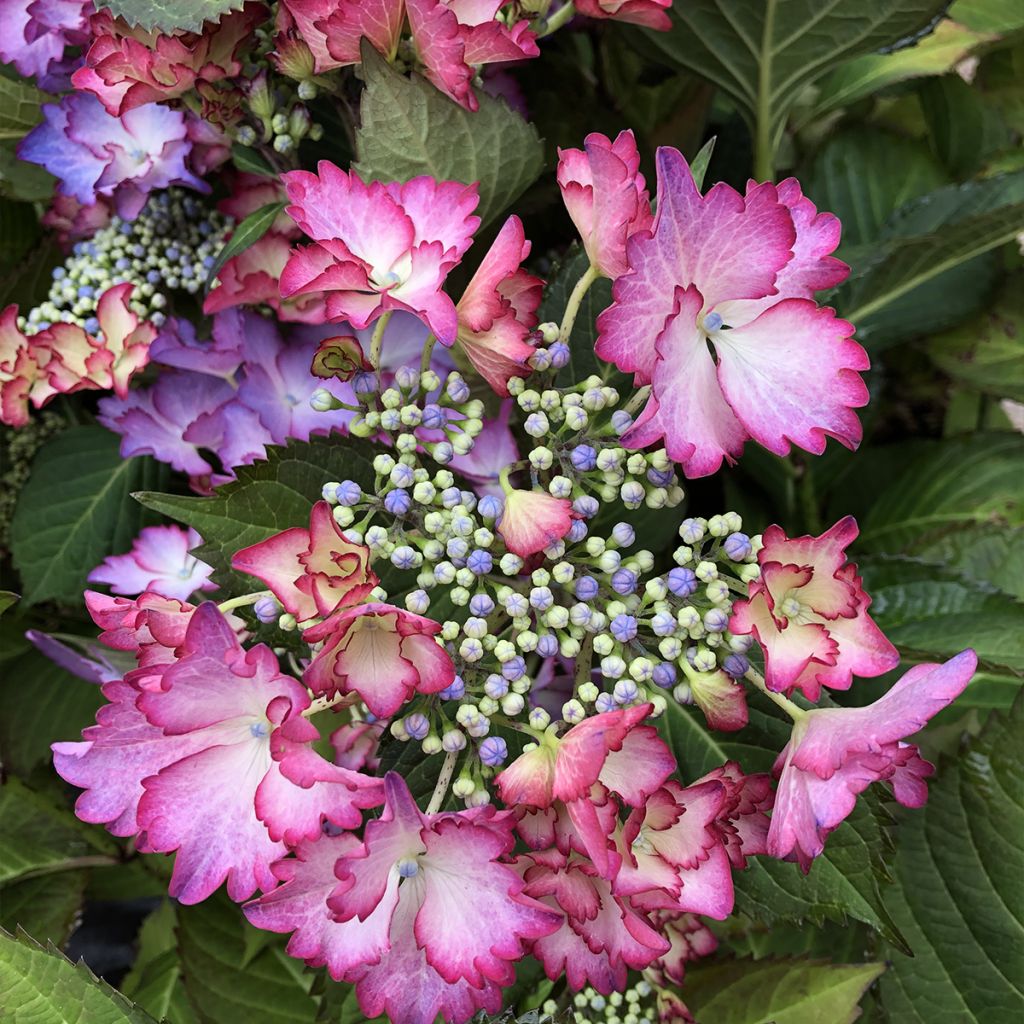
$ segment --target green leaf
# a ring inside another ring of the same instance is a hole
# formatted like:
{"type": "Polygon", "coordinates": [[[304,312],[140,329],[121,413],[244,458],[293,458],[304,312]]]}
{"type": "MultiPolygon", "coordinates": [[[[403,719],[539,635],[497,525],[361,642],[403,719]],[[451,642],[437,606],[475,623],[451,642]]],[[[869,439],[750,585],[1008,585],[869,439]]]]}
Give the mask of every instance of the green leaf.
{"type": "Polygon", "coordinates": [[[10,591],[0,590],[0,616],[20,600],[20,595],[10,591]]]}
{"type": "Polygon", "coordinates": [[[15,140],[0,140],[0,195],[22,201],[47,201],[53,196],[56,178],[41,166],[18,159],[15,140]]]}
{"type": "Polygon", "coordinates": [[[952,378],[989,395],[1024,402],[1024,275],[1018,274],[1009,280],[1001,295],[989,305],[985,314],[926,342],[926,351],[942,371],[952,378]]]}
{"type": "Polygon", "coordinates": [[[759,5],[740,0],[688,0],[671,8],[672,28],[669,32],[645,32],[647,44],[668,62],[694,72],[718,84],[738,106],[752,129],[759,158],[755,174],[759,178],[771,176],[774,155],[783,133],[789,111],[805,87],[852,58],[890,46],[927,30],[946,5],[940,0],[834,0],[827,4],[811,4],[804,0],[769,0],[759,5]]]}
{"type": "Polygon", "coordinates": [[[80,916],[89,872],[85,869],[64,871],[43,876],[30,877],[4,885],[0,893],[0,926],[13,934],[19,927],[32,934],[44,935],[60,946],[66,941],[80,916]]]}
{"type": "Polygon", "coordinates": [[[949,177],[924,143],[873,127],[856,127],[833,134],[819,150],[804,180],[805,190],[821,210],[833,212],[842,222],[842,243],[844,253],[854,246],[875,245],[882,227],[895,210],[907,202],[948,184],[949,177]]]}
{"type": "Polygon", "coordinates": [[[859,1002],[867,989],[886,969],[883,963],[872,963],[844,965],[812,960],[792,959],[788,960],[738,960],[720,964],[698,965],[687,970],[683,996],[689,1009],[699,1019],[724,1024],[848,1024],[860,1016],[859,1002]]]}
{"type": "Polygon", "coordinates": [[[700,149],[690,164],[691,175],[698,190],[702,190],[707,170],[713,154],[717,137],[711,137],[700,149]]]}
{"type": "Polygon", "coordinates": [[[908,548],[908,553],[918,560],[951,568],[962,576],[977,583],[993,586],[1024,603],[1024,526],[1010,527],[997,524],[982,523],[968,526],[954,526],[945,532],[922,538],[908,548]]]}
{"type": "Polygon", "coordinates": [[[29,789],[17,779],[10,778],[0,790],[0,883],[81,867],[114,863],[117,846],[103,831],[82,824],[68,809],[56,806],[41,794],[29,789]]]}
{"type": "Polygon", "coordinates": [[[95,6],[100,9],[107,8],[116,16],[122,18],[131,25],[158,32],[169,33],[180,30],[194,32],[200,31],[206,21],[218,21],[224,14],[242,9],[246,0],[95,0],[95,6]]]}
{"type": "Polygon", "coordinates": [[[316,1002],[309,992],[313,979],[301,961],[288,957],[283,948],[283,938],[277,937],[272,947],[265,949],[243,967],[245,951],[245,931],[251,929],[237,905],[219,895],[201,904],[178,909],[178,930],[181,965],[189,998],[203,1024],[224,1024],[229,1021],[244,1021],[248,1024],[309,1024],[315,1017],[316,1002]]]}
{"type": "Polygon", "coordinates": [[[128,500],[131,491],[159,486],[169,475],[166,467],[147,457],[121,458],[118,436],[96,425],[68,430],[44,445],[34,460],[29,480],[19,497],[11,528],[11,547],[14,564],[21,576],[27,606],[50,598],[79,602],[89,572],[111,553],[126,550],[148,517],[128,500]]]}
{"type": "Polygon", "coordinates": [[[372,465],[377,450],[370,441],[335,436],[308,442],[294,442],[285,447],[268,447],[268,460],[237,469],[237,479],[221,487],[209,498],[143,492],[133,495],[142,505],[193,527],[203,536],[205,544],[198,550],[199,555],[221,573],[220,580],[226,584],[232,555],[239,549],[259,542],[276,533],[293,526],[307,524],[311,507],[320,498],[323,484],[330,480],[353,479],[366,489],[373,489],[375,477],[372,465]]]}
{"type": "Polygon", "coordinates": [[[57,741],[77,739],[84,728],[92,724],[96,710],[104,701],[99,687],[75,677],[33,648],[5,664],[0,677],[0,758],[8,770],[27,778],[37,766],[51,759],[50,744],[57,741]]]}
{"type": "Polygon", "coordinates": [[[354,167],[366,180],[405,181],[422,174],[441,180],[456,180],[468,184],[479,181],[480,202],[476,212],[484,225],[508,208],[543,170],[543,147],[535,129],[501,100],[479,93],[479,110],[471,113],[455,103],[420,76],[403,77],[364,41],[362,70],[366,84],[360,107],[360,123],[356,139],[358,162],[354,167]]]}
{"type": "Polygon", "coordinates": [[[45,949],[22,931],[15,936],[0,929],[0,989],[4,1024],[157,1024],[151,1017],[94,975],[82,962],[75,966],[51,944],[45,949]]]}
{"type": "MultiPolygon", "coordinates": [[[[884,859],[890,849],[880,814],[873,809],[873,801],[861,798],[850,817],[830,836],[823,855],[817,858],[806,877],[796,865],[763,857],[751,859],[748,869],[735,875],[737,911],[764,923],[781,920],[822,922],[825,918],[842,924],[851,917],[864,922],[899,944],[900,936],[888,913],[879,881],[888,879],[884,859]]],[[[768,771],[789,737],[789,725],[768,711],[766,701],[751,699],[749,727],[734,734],[710,733],[698,712],[671,702],[657,724],[676,757],[682,778],[688,783],[730,759],[737,760],[746,772],[768,771]]]]}
{"type": "Polygon", "coordinates": [[[12,200],[0,197],[0,270],[7,271],[13,266],[20,263],[32,248],[38,243],[40,236],[40,226],[36,212],[32,204],[12,200]]]}
{"type": "Polygon", "coordinates": [[[890,1020],[905,1024],[1015,1024],[1024,1017],[1024,911],[1021,883],[1024,872],[1024,758],[1020,742],[1024,719],[1024,695],[1008,715],[993,714],[981,736],[972,741],[957,761],[942,766],[938,780],[931,782],[927,806],[903,815],[895,870],[901,885],[889,903],[913,950],[913,959],[889,950],[890,969],[881,980],[882,1003],[890,1020]]]}
{"type": "Polygon", "coordinates": [[[134,964],[121,985],[122,991],[138,1005],[154,1016],[171,1024],[196,1024],[197,1019],[188,1001],[184,986],[175,933],[177,920],[174,904],[165,898],[142,924],[137,942],[138,951],[134,964]]]}
{"type": "Polygon", "coordinates": [[[976,31],[996,33],[1008,33],[1024,27],[1024,12],[1017,0],[955,0],[949,11],[950,17],[976,31]]]}
{"type": "Polygon", "coordinates": [[[19,140],[42,119],[41,108],[42,104],[56,100],[27,82],[0,77],[0,140],[19,140]]]}
{"type": "Polygon", "coordinates": [[[206,287],[209,288],[228,260],[236,256],[260,240],[270,229],[279,214],[288,204],[284,200],[267,204],[254,211],[233,229],[229,239],[220,250],[208,274],[206,287]]]}
{"type": "Polygon", "coordinates": [[[235,143],[231,149],[232,162],[238,170],[263,176],[277,177],[277,172],[258,151],[250,147],[235,143]]]}
{"type": "Polygon", "coordinates": [[[816,99],[808,112],[800,117],[801,124],[806,124],[836,110],[846,107],[886,87],[915,78],[943,75],[948,72],[980,46],[996,38],[993,32],[972,29],[953,20],[942,20],[934,31],[912,46],[888,53],[869,54],[851,61],[831,72],[818,83],[816,99]]]}

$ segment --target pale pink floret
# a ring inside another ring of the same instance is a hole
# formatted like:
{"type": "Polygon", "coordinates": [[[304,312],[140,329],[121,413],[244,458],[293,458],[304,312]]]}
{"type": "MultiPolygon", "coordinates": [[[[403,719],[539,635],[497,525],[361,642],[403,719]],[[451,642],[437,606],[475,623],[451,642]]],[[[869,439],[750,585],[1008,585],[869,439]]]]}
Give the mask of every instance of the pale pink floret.
{"type": "Polygon", "coordinates": [[[49,357],[48,350],[39,350],[33,336],[27,336],[17,327],[18,307],[12,303],[0,313],[0,422],[13,427],[23,426],[29,422],[29,402],[37,408],[52,395],[42,369],[49,357]]]}
{"type": "Polygon", "coordinates": [[[131,550],[126,554],[109,556],[102,564],[91,572],[88,578],[91,583],[107,583],[115,594],[134,596],[147,591],[184,602],[195,590],[215,590],[217,585],[208,579],[213,574],[213,568],[191,554],[191,550],[203,542],[194,529],[186,530],[174,525],[145,527],[133,542],[131,550]]]}
{"type": "Polygon", "coordinates": [[[497,527],[508,551],[523,558],[537,554],[565,537],[571,528],[573,520],[578,517],[568,499],[556,498],[542,491],[529,491],[512,489],[506,491],[504,511],[497,527]]]}
{"type": "Polygon", "coordinates": [[[441,628],[439,623],[388,604],[370,603],[342,610],[304,633],[304,639],[311,643],[325,641],[306,671],[303,679],[314,692],[326,695],[356,693],[377,718],[389,718],[416,693],[426,694],[437,693],[451,685],[455,676],[454,665],[447,651],[434,640],[441,628]]]}
{"type": "MultiPolygon", "coordinates": [[[[392,59],[396,51],[404,18],[404,0],[282,0],[277,27],[285,34],[294,24],[294,29],[309,48],[317,74],[360,62],[360,42],[365,37],[385,58],[392,59]]],[[[283,34],[277,38],[278,52],[289,44],[283,34]]]]}
{"type": "Polygon", "coordinates": [[[721,731],[738,731],[747,725],[749,718],[745,687],[722,670],[718,669],[711,672],[692,671],[686,674],[686,681],[690,688],[692,701],[703,712],[709,728],[721,731]]]}
{"type": "Polygon", "coordinates": [[[867,613],[871,600],[863,588],[855,565],[846,561],[846,549],[858,535],[857,522],[846,516],[819,537],[787,538],[781,528],[773,525],[763,534],[763,548],[757,553],[762,575],[750,585],[749,599],[735,602],[729,628],[736,635],[753,634],[765,654],[765,678],[770,690],[789,693],[799,688],[809,700],[817,700],[822,686],[842,690],[849,689],[854,676],[875,677],[896,668],[900,655],[867,613]]]}
{"type": "Polygon", "coordinates": [[[663,148],[658,151],[658,204],[652,233],[634,234],[626,247],[630,270],[614,282],[614,303],[600,315],[597,354],[652,387],[648,403],[623,440],[628,447],[645,447],[661,441],[688,476],[707,475],[738,456],[750,438],[777,454],[788,454],[792,443],[820,455],[829,436],[852,448],[860,442],[861,428],[854,410],[867,402],[867,390],[858,373],[868,368],[867,354],[852,338],[853,326],[811,300],[815,289],[833,286],[844,277],[847,268],[828,254],[838,241],[838,222],[828,214],[819,215],[792,179],[780,185],[750,183],[744,196],[721,182],[702,197],[683,158],[676,150],[663,148]]]}
{"type": "Polygon", "coordinates": [[[445,1020],[466,1020],[481,1007],[495,1013],[501,1003],[501,988],[514,980],[513,964],[523,956],[527,943],[558,928],[559,916],[526,895],[522,878],[503,861],[513,847],[512,820],[488,807],[471,813],[424,815],[417,808],[404,781],[393,772],[384,778],[387,796],[383,816],[367,824],[363,842],[325,837],[299,847],[297,862],[284,861],[274,869],[285,884],[245,909],[256,926],[282,932],[294,931],[288,951],[315,966],[326,965],[333,978],[354,983],[362,1011],[369,1018],[385,1012],[395,1024],[431,1024],[440,1012],[445,1020]]]}
{"type": "Polygon", "coordinates": [[[331,507],[325,500],[316,503],[311,511],[309,528],[295,527],[274,535],[259,543],[240,550],[232,557],[232,567],[264,582],[287,611],[301,622],[317,616],[328,616],[338,608],[363,602],[379,581],[369,566],[369,552],[366,547],[347,540],[333,518],[331,507]]]}
{"type": "Polygon", "coordinates": [[[521,263],[528,256],[531,247],[518,217],[512,216],[507,220],[467,287],[457,306],[458,324],[457,344],[474,368],[500,397],[508,397],[508,381],[514,377],[526,377],[530,372],[528,361],[536,349],[526,340],[537,321],[536,311],[542,297],[543,281],[522,270],[521,263]]]}
{"type": "Polygon", "coordinates": [[[725,797],[716,821],[716,828],[722,837],[732,866],[738,870],[747,868],[747,857],[767,853],[767,834],[770,822],[767,812],[771,810],[774,800],[771,776],[767,773],[744,774],[736,761],[729,761],[694,782],[693,786],[709,781],[720,781],[726,788],[725,797]]]}
{"type": "Polygon", "coordinates": [[[584,142],[584,150],[560,149],[557,177],[563,200],[581,238],[591,264],[605,277],[616,278],[628,269],[626,242],[633,234],[650,229],[653,218],[644,179],[639,172],[640,158],[633,133],[625,129],[613,142],[599,132],[588,135],[584,142]]]}
{"type": "Polygon", "coordinates": [[[890,781],[897,801],[912,807],[922,805],[928,797],[924,779],[933,772],[932,765],[920,758],[916,746],[903,742],[955,699],[967,686],[977,666],[977,656],[968,649],[941,665],[925,664],[913,667],[882,697],[866,707],[812,709],[794,727],[792,737],[776,761],[775,772],[779,779],[767,842],[767,853],[778,858],[797,860],[806,871],[823,849],[827,837],[852,811],[858,794],[875,781],[890,781]]]}
{"type": "Polygon", "coordinates": [[[718,945],[717,936],[695,915],[670,911],[657,911],[650,915],[656,929],[671,943],[671,948],[648,969],[648,976],[659,986],[683,985],[686,963],[714,953],[718,945]]]}
{"type": "Polygon", "coordinates": [[[318,164],[319,175],[297,170],[282,175],[291,204],[287,211],[315,244],[294,249],[281,277],[281,295],[286,298],[309,292],[324,292],[329,320],[347,320],[357,329],[365,328],[387,310],[402,309],[416,314],[444,344],[454,343],[458,328],[458,316],[453,302],[442,290],[447,274],[462,258],[480,221],[472,213],[478,202],[477,186],[418,177],[404,184],[364,183],[354,171],[344,172],[325,160],[318,164]]]}
{"type": "Polygon", "coordinates": [[[636,24],[660,31],[667,31],[672,26],[667,13],[673,0],[577,0],[576,8],[579,13],[593,18],[612,19],[636,24]]]}

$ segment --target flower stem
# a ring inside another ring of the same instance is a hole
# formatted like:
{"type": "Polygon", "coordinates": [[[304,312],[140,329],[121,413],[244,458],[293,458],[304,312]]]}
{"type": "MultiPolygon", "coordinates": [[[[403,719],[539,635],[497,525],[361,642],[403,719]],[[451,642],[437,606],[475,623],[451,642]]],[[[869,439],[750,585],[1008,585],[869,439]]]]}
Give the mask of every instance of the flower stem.
{"type": "Polygon", "coordinates": [[[542,38],[555,32],[566,24],[576,14],[574,2],[568,0],[556,13],[549,18],[545,19],[545,26],[542,32],[538,33],[538,38],[542,38]]]}
{"type": "Polygon", "coordinates": [[[221,613],[225,614],[238,608],[247,606],[255,603],[264,597],[273,596],[270,590],[263,590],[238,597],[219,603],[218,608],[221,613]]]}
{"type": "Polygon", "coordinates": [[[638,390],[623,407],[623,411],[631,415],[645,403],[650,395],[652,389],[650,385],[645,385],[638,390]]]}
{"type": "Polygon", "coordinates": [[[592,264],[575,285],[569,297],[559,331],[558,342],[566,344],[570,336],[583,299],[591,286],[601,274],[592,264]]]}
{"type": "Polygon", "coordinates": [[[349,706],[357,702],[359,696],[355,694],[342,694],[338,693],[331,697],[321,697],[312,701],[309,707],[302,712],[303,716],[308,718],[331,708],[341,706],[349,706]]]}
{"type": "Polygon", "coordinates": [[[384,334],[392,314],[390,310],[382,313],[375,326],[371,338],[369,360],[378,380],[378,387],[380,382],[381,354],[384,334]]]}
{"type": "Polygon", "coordinates": [[[421,376],[429,371],[431,362],[432,353],[437,340],[435,335],[432,331],[426,339],[422,353],[420,370],[421,376]]]}
{"type": "Polygon", "coordinates": [[[446,753],[436,784],[425,813],[434,814],[438,812],[447,794],[459,754],[459,750],[453,750],[446,753]]]}
{"type": "Polygon", "coordinates": [[[779,707],[796,723],[802,721],[808,713],[782,694],[773,691],[768,688],[764,679],[755,669],[749,668],[745,676],[749,681],[779,707]]]}

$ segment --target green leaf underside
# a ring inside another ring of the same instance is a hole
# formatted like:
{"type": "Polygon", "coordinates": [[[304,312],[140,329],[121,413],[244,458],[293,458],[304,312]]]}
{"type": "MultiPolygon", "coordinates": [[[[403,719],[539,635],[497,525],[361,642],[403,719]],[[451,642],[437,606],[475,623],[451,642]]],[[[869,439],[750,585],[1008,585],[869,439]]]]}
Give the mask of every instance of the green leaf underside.
{"type": "Polygon", "coordinates": [[[45,949],[22,931],[13,936],[0,929],[0,991],[5,1024],[137,1024],[157,1024],[150,1016],[95,976],[83,963],[73,964],[58,950],[51,945],[45,949]],[[8,1015],[5,1008],[13,1011],[8,1015]]]}
{"type": "Polygon", "coordinates": [[[23,583],[25,604],[35,604],[48,599],[79,602],[89,572],[110,554],[127,550],[142,526],[152,519],[130,501],[131,491],[159,487],[169,476],[168,468],[148,457],[123,459],[119,453],[120,437],[99,426],[83,426],[67,431],[43,446],[33,462],[31,474],[19,497],[11,529],[11,552],[23,583]]]}
{"type": "Polygon", "coordinates": [[[364,40],[362,70],[367,84],[360,105],[360,124],[356,139],[358,162],[352,166],[365,180],[405,181],[420,175],[466,183],[479,182],[480,200],[476,212],[484,226],[509,207],[543,170],[543,148],[535,128],[500,100],[481,93],[477,112],[466,111],[417,74],[408,79],[395,70],[364,40]]]}
{"type": "Polygon", "coordinates": [[[860,1016],[859,1002],[865,991],[886,969],[882,963],[845,965],[805,959],[743,960],[705,966],[699,964],[687,970],[682,996],[691,1012],[700,1020],[723,1024],[848,1024],[860,1016]]]}
{"type": "Polygon", "coordinates": [[[130,24],[144,29],[168,33],[179,30],[197,32],[201,30],[205,21],[218,21],[224,14],[242,9],[246,0],[95,0],[95,7],[108,9],[116,16],[122,18],[130,24]]]}
{"type": "Polygon", "coordinates": [[[882,1000],[891,1020],[906,1024],[1014,1024],[1024,1018],[1024,753],[1020,742],[1024,726],[1024,696],[1020,696],[1010,714],[993,716],[981,736],[974,740],[957,761],[941,766],[938,781],[931,781],[928,805],[901,816],[895,871],[900,886],[893,890],[889,906],[914,951],[913,959],[889,950],[890,968],[881,981],[882,1000]]]}

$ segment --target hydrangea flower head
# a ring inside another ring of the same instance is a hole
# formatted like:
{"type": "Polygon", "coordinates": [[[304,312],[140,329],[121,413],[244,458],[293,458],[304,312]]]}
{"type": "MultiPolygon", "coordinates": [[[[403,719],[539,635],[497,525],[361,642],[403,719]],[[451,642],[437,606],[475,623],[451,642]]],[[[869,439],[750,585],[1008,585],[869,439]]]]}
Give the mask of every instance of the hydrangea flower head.
{"type": "Polygon", "coordinates": [[[238,75],[242,69],[238,52],[266,13],[260,3],[250,3],[241,10],[226,13],[214,24],[207,24],[202,32],[177,32],[169,34],[146,31],[112,15],[109,10],[99,10],[91,16],[89,24],[92,42],[85,56],[85,65],[72,74],[72,83],[76,89],[90,92],[99,98],[109,113],[116,116],[143,104],[180,97],[200,81],[210,83],[238,75]]]}
{"type": "Polygon", "coordinates": [[[27,77],[35,76],[41,88],[54,91],[66,88],[70,68],[64,58],[66,47],[83,45],[89,40],[88,17],[93,5],[87,0],[0,0],[0,22],[4,30],[0,40],[0,62],[13,64],[20,75],[27,77]]]}
{"type": "Polygon", "coordinates": [[[89,582],[108,584],[114,594],[136,596],[146,591],[185,602],[195,591],[216,590],[216,584],[209,580],[214,570],[190,553],[201,542],[201,538],[192,528],[186,530],[174,525],[145,527],[132,543],[131,550],[126,554],[110,556],[88,575],[89,582]]]}
{"type": "Polygon", "coordinates": [[[536,311],[541,299],[543,282],[520,268],[530,251],[530,243],[526,240],[521,221],[512,215],[506,222],[471,280],[457,305],[458,319],[457,345],[481,377],[502,397],[508,397],[508,382],[513,376],[526,377],[530,372],[527,362],[536,349],[526,339],[537,321],[536,311]]]}
{"type": "Polygon", "coordinates": [[[670,457],[681,463],[688,477],[714,473],[724,460],[734,461],[750,437],[776,454],[787,454],[792,443],[820,455],[829,435],[852,449],[860,442],[861,428],[854,409],[867,403],[868,393],[859,373],[869,367],[866,353],[851,337],[854,327],[811,299],[815,291],[839,283],[847,274],[846,266],[829,255],[839,241],[839,223],[834,216],[818,213],[793,178],[778,185],[749,183],[744,196],[722,182],[701,197],[684,157],[672,148],[658,150],[658,202],[652,233],[634,234],[626,250],[631,270],[614,281],[612,305],[599,316],[597,354],[652,387],[647,404],[622,441],[639,449],[663,440],[670,457]]]}
{"type": "Polygon", "coordinates": [[[814,708],[795,724],[790,741],[780,754],[774,768],[779,781],[767,841],[767,852],[774,857],[796,859],[806,871],[823,849],[826,838],[852,811],[858,794],[875,781],[890,781],[896,800],[908,807],[921,807],[927,799],[926,779],[934,768],[920,757],[916,746],[903,742],[955,699],[966,688],[977,666],[977,656],[968,649],[943,664],[916,664],[876,702],[861,708],[814,708]]]}
{"type": "Polygon", "coordinates": [[[416,693],[433,694],[446,689],[455,679],[455,669],[451,657],[433,638],[442,630],[439,623],[388,604],[372,603],[352,608],[345,608],[305,632],[304,639],[311,642],[325,641],[304,675],[304,681],[318,694],[356,693],[377,718],[389,718],[416,693]]]}
{"type": "Polygon", "coordinates": [[[18,151],[20,158],[43,166],[59,179],[60,191],[87,205],[102,197],[110,197],[120,217],[130,221],[140,213],[149,192],[176,184],[209,192],[209,187],[189,170],[186,161],[191,149],[184,114],[154,103],[127,111],[121,118],[110,115],[95,96],[77,91],[62,98],[59,104],[45,104],[42,109],[44,120],[19,143],[18,151]]]}
{"type": "Polygon", "coordinates": [[[325,964],[333,978],[354,983],[361,1010],[368,1018],[384,1013],[396,1024],[431,1024],[440,1013],[446,1021],[468,1019],[478,1009],[498,1012],[502,988],[515,980],[513,966],[533,940],[557,930],[561,915],[523,893],[527,885],[514,867],[505,862],[514,844],[512,818],[489,807],[459,813],[423,814],[416,806],[403,779],[392,771],[385,776],[386,803],[381,817],[367,823],[362,842],[350,836],[324,837],[300,847],[297,862],[284,862],[276,868],[284,884],[245,909],[250,920],[259,927],[278,932],[294,932],[288,950],[315,965],[325,964]]]}
{"type": "Polygon", "coordinates": [[[348,320],[355,328],[364,328],[387,310],[403,309],[416,314],[445,345],[454,343],[458,329],[458,315],[452,300],[441,290],[448,273],[462,258],[480,221],[472,213],[478,202],[477,187],[419,177],[404,184],[364,183],[354,171],[345,172],[325,160],[320,162],[317,174],[295,170],[282,176],[290,201],[288,213],[315,244],[294,249],[281,277],[281,295],[287,298],[309,292],[326,292],[326,310],[331,321],[348,320]]]}
{"type": "Polygon", "coordinates": [[[653,218],[644,179],[639,170],[640,157],[633,132],[625,130],[613,141],[598,132],[586,136],[583,149],[559,149],[558,182],[565,205],[581,238],[590,262],[602,275],[614,279],[627,271],[626,242],[633,234],[650,229],[653,218]]]}
{"type": "Polygon", "coordinates": [[[272,536],[266,540],[238,551],[232,559],[233,568],[262,580],[271,590],[284,608],[300,622],[319,616],[329,616],[339,608],[356,605],[363,602],[379,581],[369,566],[369,551],[365,546],[349,541],[335,522],[330,505],[325,501],[319,501],[311,509],[309,528],[295,527],[272,536]]]}
{"type": "Polygon", "coordinates": [[[818,537],[787,538],[781,528],[773,525],[764,532],[762,549],[757,553],[762,575],[750,585],[750,598],[735,602],[729,628],[736,635],[753,634],[765,654],[765,680],[771,691],[790,693],[799,688],[810,701],[817,701],[822,686],[840,690],[849,689],[854,676],[875,677],[891,670],[899,663],[899,654],[866,612],[872,600],[863,587],[855,565],[846,561],[846,549],[858,534],[857,522],[848,516],[818,537]]]}

